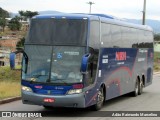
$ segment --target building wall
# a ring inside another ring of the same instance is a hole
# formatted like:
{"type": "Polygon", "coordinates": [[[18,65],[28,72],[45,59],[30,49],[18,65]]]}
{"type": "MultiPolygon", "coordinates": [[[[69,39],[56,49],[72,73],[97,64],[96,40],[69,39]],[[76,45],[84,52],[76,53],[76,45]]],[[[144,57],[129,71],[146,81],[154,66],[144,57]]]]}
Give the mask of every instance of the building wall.
{"type": "MultiPolygon", "coordinates": [[[[20,39],[2,39],[4,40],[0,40],[0,66],[4,66],[9,65],[9,56],[11,51],[16,51],[16,47],[17,43],[19,40],[20,39]]],[[[16,60],[17,63],[20,63],[21,59],[21,55],[17,55],[16,60]]]]}
{"type": "Polygon", "coordinates": [[[4,46],[2,47],[5,48],[9,49],[13,51],[16,50],[16,45],[19,40],[20,39],[8,39],[4,40],[0,40],[0,46],[4,46]]]}

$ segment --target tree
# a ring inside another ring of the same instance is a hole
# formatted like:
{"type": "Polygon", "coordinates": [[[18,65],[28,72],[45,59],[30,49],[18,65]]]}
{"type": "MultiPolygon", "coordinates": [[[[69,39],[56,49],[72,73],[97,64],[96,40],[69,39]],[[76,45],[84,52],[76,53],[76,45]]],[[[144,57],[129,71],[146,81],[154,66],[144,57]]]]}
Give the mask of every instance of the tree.
{"type": "Polygon", "coordinates": [[[38,12],[34,11],[35,12],[30,11],[26,10],[28,11],[21,11],[23,10],[19,11],[20,16],[22,20],[26,20],[29,19],[30,20],[33,16],[38,15],[38,12]]]}
{"type": "Polygon", "coordinates": [[[25,20],[25,16],[24,11],[20,10],[22,11],[19,11],[20,18],[21,22],[23,20],[25,20]]]}
{"type": "Polygon", "coordinates": [[[8,25],[8,28],[9,26],[10,30],[15,31],[16,30],[20,30],[21,26],[21,23],[18,21],[21,19],[17,16],[13,18],[12,18],[8,25]]]}
{"type": "Polygon", "coordinates": [[[31,19],[33,16],[38,15],[38,12],[26,11],[26,13],[25,13],[27,18],[31,19]]]}
{"type": "Polygon", "coordinates": [[[160,41],[160,34],[155,34],[154,37],[155,42],[156,41],[160,41]]]}
{"type": "Polygon", "coordinates": [[[5,10],[0,7],[0,18],[5,18],[9,17],[9,13],[5,10]]]}
{"type": "Polygon", "coordinates": [[[4,29],[6,25],[6,19],[4,18],[0,18],[0,25],[2,28],[4,33],[4,29]]]}
{"type": "Polygon", "coordinates": [[[23,38],[25,37],[21,38],[19,42],[18,41],[16,47],[19,48],[23,48],[24,46],[25,38],[23,38]]]}
{"type": "Polygon", "coordinates": [[[0,27],[2,27],[4,33],[4,29],[6,25],[6,19],[5,18],[9,17],[9,13],[1,8],[0,9],[0,27]]]}

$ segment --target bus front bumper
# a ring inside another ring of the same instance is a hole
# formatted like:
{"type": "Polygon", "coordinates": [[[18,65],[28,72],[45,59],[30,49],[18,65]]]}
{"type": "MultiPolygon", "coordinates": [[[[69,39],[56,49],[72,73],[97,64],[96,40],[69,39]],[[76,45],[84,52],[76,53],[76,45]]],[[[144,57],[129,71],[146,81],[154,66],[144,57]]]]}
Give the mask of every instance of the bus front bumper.
{"type": "Polygon", "coordinates": [[[71,107],[84,108],[85,106],[85,100],[84,93],[77,94],[67,95],[47,95],[37,94],[32,92],[22,91],[22,100],[23,104],[41,105],[45,106],[60,107],[71,107]],[[54,99],[54,102],[44,102],[44,98],[45,100],[46,98],[50,98],[54,99]]]}

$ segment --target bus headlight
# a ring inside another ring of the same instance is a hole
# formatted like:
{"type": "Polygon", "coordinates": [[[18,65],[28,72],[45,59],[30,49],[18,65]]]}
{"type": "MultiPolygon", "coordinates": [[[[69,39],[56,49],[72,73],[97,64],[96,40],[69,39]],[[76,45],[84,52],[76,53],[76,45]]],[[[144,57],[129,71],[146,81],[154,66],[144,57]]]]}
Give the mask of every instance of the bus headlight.
{"type": "Polygon", "coordinates": [[[22,86],[22,90],[25,91],[32,92],[32,89],[31,88],[26,86],[22,86]]]}
{"type": "Polygon", "coordinates": [[[82,89],[72,89],[68,91],[67,94],[69,95],[73,94],[77,94],[82,93],[82,89]]]}

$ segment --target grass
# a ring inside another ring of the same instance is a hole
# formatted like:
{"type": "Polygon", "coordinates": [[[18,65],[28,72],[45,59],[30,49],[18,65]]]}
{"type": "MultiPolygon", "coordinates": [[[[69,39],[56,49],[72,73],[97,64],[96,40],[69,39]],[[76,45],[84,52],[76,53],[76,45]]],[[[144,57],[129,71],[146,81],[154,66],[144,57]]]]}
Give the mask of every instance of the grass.
{"type": "Polygon", "coordinates": [[[21,92],[20,94],[20,82],[14,82],[4,81],[0,81],[0,100],[7,98],[13,97],[20,96],[21,92]]]}
{"type": "Polygon", "coordinates": [[[154,70],[155,72],[160,71],[160,52],[155,52],[154,55],[154,70]]]}
{"type": "Polygon", "coordinates": [[[0,81],[10,81],[14,82],[18,81],[19,82],[20,81],[20,77],[21,73],[20,70],[11,70],[9,66],[3,66],[5,67],[0,67],[0,81]]]}
{"type": "Polygon", "coordinates": [[[19,70],[10,70],[10,67],[8,66],[4,66],[6,67],[0,67],[0,100],[7,98],[18,96],[20,96],[20,76],[21,74],[19,70]]]}

